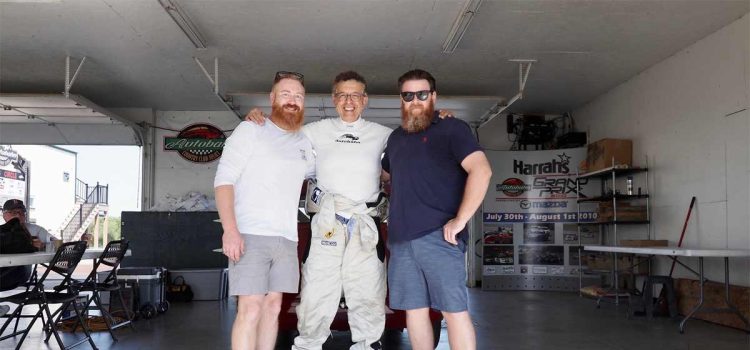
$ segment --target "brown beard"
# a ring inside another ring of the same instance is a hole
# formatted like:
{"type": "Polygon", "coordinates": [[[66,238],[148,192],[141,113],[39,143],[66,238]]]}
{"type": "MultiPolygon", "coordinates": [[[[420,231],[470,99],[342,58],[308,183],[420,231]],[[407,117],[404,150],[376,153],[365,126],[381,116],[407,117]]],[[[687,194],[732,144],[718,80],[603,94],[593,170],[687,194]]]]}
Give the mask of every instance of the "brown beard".
{"type": "Polygon", "coordinates": [[[283,105],[274,103],[272,106],[271,119],[276,125],[286,130],[292,131],[296,131],[300,129],[303,123],[304,117],[304,110],[298,106],[289,104],[283,105]],[[295,110],[286,110],[285,107],[290,107],[295,110]]]}
{"type": "Polygon", "coordinates": [[[425,101],[425,103],[419,106],[413,105],[406,109],[403,102],[401,108],[402,120],[401,127],[408,133],[416,133],[427,129],[431,123],[434,117],[434,104],[430,101],[425,101]]]}

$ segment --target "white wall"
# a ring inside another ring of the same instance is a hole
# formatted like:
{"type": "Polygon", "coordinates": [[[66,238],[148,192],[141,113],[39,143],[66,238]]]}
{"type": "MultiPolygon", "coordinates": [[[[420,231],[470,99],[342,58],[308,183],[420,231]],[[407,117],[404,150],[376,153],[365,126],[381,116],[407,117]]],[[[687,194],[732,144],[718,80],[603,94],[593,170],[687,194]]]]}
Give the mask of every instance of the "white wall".
{"type": "MultiPolygon", "coordinates": [[[[150,208],[153,204],[153,188],[154,180],[153,176],[154,162],[154,129],[144,127],[141,134],[143,138],[143,144],[141,148],[141,172],[140,187],[141,191],[138,195],[140,199],[140,204],[139,209],[150,208]]],[[[110,110],[120,116],[144,125],[155,123],[155,110],[148,108],[112,108],[110,110]]]]}
{"type": "MultiPolygon", "coordinates": [[[[218,164],[218,160],[208,163],[194,163],[184,159],[173,151],[164,151],[164,138],[168,136],[176,136],[180,130],[191,124],[198,123],[209,123],[223,130],[232,130],[241,122],[232,112],[224,111],[157,111],[155,121],[158,128],[154,130],[153,151],[154,156],[153,173],[154,182],[153,187],[153,197],[155,203],[159,203],[168,194],[174,197],[183,197],[187,192],[196,191],[206,194],[210,198],[214,198],[213,181],[218,164]]],[[[230,132],[226,132],[227,137],[232,134],[230,132]]],[[[151,206],[144,206],[145,211],[151,206]]]]}
{"type": "MultiPolygon", "coordinates": [[[[652,199],[652,229],[657,239],[668,239],[672,245],[677,243],[691,197],[696,196],[698,201],[685,236],[684,247],[750,249],[750,117],[748,97],[750,93],[750,20],[745,16],[650,68],[573,112],[580,129],[589,131],[591,140],[606,138],[628,138],[634,140],[634,161],[642,166],[644,156],[648,156],[652,199]]],[[[750,260],[734,259],[730,263],[732,284],[750,286],[750,260]]],[[[723,267],[721,259],[707,259],[706,264],[707,278],[723,281],[723,267]]],[[[661,273],[668,273],[669,265],[663,261],[657,267],[661,273]]],[[[696,278],[678,267],[674,275],[696,278]]],[[[697,261],[691,260],[690,265],[697,266],[697,261]]]]}
{"type": "Polygon", "coordinates": [[[30,194],[32,206],[27,203],[29,220],[45,228],[54,235],[59,235],[58,231],[63,221],[72,208],[75,202],[76,153],[49,146],[27,145],[14,145],[13,149],[21,156],[27,159],[30,165],[30,194]],[[64,172],[69,174],[68,181],[64,181],[64,172]]]}
{"type": "MultiPolygon", "coordinates": [[[[505,151],[509,151],[513,143],[509,137],[510,136],[507,132],[506,125],[508,116],[504,114],[494,118],[488,123],[479,128],[478,131],[479,140],[482,147],[487,150],[505,151]]],[[[534,149],[533,146],[528,149],[534,149]]],[[[514,134],[512,137],[516,137],[514,134]]]]}

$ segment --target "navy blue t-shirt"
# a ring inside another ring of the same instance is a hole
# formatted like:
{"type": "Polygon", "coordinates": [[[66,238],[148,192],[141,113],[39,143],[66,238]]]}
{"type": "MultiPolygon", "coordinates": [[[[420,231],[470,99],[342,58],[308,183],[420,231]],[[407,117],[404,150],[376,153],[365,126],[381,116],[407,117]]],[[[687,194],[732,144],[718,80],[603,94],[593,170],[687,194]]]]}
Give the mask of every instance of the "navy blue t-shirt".
{"type": "Polygon", "coordinates": [[[393,131],[388,140],[381,167],[391,175],[391,192],[388,225],[388,240],[400,241],[413,240],[440,228],[456,215],[462,200],[467,177],[465,170],[461,167],[461,163],[467,156],[481,148],[467,123],[456,118],[439,119],[437,112],[431,124],[426,130],[415,133],[408,133],[400,127],[393,131]]]}

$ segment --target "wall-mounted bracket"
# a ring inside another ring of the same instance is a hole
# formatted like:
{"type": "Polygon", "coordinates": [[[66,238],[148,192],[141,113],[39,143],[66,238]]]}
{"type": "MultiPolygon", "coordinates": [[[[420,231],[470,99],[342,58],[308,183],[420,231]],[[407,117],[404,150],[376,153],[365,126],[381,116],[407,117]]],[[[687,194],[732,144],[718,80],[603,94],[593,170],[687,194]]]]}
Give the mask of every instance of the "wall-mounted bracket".
{"type": "Polygon", "coordinates": [[[237,107],[232,104],[231,98],[226,98],[222,96],[219,92],[219,62],[218,57],[214,58],[214,73],[212,76],[205,67],[197,57],[193,57],[195,61],[202,71],[213,87],[213,91],[214,95],[218,97],[221,102],[227,109],[235,114],[240,120],[244,119],[239,113],[237,107]]]}
{"type": "Polygon", "coordinates": [[[517,100],[522,99],[529,74],[533,63],[538,61],[534,59],[511,59],[508,61],[518,63],[519,75],[519,92],[513,97],[505,103],[500,102],[491,110],[486,113],[480,120],[480,127],[485,125],[498,116],[517,100]]]}

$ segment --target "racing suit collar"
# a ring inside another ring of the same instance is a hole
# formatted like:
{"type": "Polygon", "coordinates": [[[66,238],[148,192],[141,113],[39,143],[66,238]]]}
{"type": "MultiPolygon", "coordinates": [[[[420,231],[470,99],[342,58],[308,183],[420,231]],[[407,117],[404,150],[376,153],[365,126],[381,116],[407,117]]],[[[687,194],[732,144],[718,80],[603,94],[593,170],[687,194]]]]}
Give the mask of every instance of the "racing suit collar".
{"type": "Polygon", "coordinates": [[[356,121],[352,122],[346,122],[341,119],[342,118],[337,118],[335,122],[336,126],[343,130],[347,129],[350,130],[356,130],[360,128],[364,123],[364,119],[360,116],[356,121]]]}

